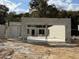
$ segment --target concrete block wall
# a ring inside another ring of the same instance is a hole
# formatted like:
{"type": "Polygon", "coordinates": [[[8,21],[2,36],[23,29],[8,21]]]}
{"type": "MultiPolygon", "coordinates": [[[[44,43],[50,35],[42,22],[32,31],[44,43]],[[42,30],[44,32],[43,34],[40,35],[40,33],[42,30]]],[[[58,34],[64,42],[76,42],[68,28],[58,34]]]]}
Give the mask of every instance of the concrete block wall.
{"type": "MultiPolygon", "coordinates": [[[[47,25],[45,24],[50,25],[64,25],[65,27],[65,31],[64,36],[65,34],[65,40],[66,42],[70,42],[71,40],[71,19],[69,18],[22,18],[22,27],[24,27],[28,25],[28,24],[35,25],[41,25],[39,24],[43,25],[47,25]]],[[[21,36],[26,36],[27,37],[26,33],[25,35],[25,31],[24,29],[22,33],[24,34],[21,36]]]]}
{"type": "Polygon", "coordinates": [[[0,25],[0,38],[6,37],[5,36],[5,26],[4,25],[0,25]]]}
{"type": "Polygon", "coordinates": [[[6,37],[4,36],[11,38],[19,38],[17,37],[21,36],[21,23],[19,22],[10,22],[10,23],[9,27],[8,25],[6,29],[6,25],[0,25],[0,38],[2,37],[6,37]]]}

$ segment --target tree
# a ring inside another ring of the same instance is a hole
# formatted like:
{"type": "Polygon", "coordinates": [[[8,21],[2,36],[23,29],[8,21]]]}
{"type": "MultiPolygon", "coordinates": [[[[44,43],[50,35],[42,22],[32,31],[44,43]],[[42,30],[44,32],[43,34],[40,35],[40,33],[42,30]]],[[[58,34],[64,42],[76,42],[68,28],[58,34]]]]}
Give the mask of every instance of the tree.
{"type": "Polygon", "coordinates": [[[67,12],[66,10],[61,10],[60,12],[59,10],[57,17],[60,18],[67,18],[68,17],[67,12]]]}
{"type": "MultiPolygon", "coordinates": [[[[30,5],[31,9],[37,9],[38,12],[37,12],[39,15],[39,17],[46,17],[46,12],[48,4],[47,5],[47,0],[46,1],[44,0],[31,0],[30,5]]],[[[36,13],[36,12],[35,11],[35,13],[36,13]]]]}
{"type": "Polygon", "coordinates": [[[6,22],[5,18],[7,14],[7,12],[10,10],[4,5],[0,5],[0,24],[5,24],[6,22]]]}
{"type": "Polygon", "coordinates": [[[47,5],[47,0],[38,0],[39,2],[39,4],[37,8],[39,12],[41,18],[42,17],[46,17],[47,10],[48,4],[47,5]]]}
{"type": "Polygon", "coordinates": [[[22,15],[25,17],[30,17],[29,13],[26,13],[22,15]]]}
{"type": "Polygon", "coordinates": [[[31,8],[37,8],[37,7],[39,4],[38,0],[31,0],[30,5],[31,8]]]}
{"type": "Polygon", "coordinates": [[[70,18],[74,15],[78,15],[79,17],[79,11],[67,11],[62,8],[61,7],[61,11],[58,7],[57,9],[55,5],[48,5],[47,2],[49,0],[31,0],[30,5],[32,12],[31,10],[32,14],[31,12],[32,17],[36,17],[34,16],[39,17],[37,16],[42,17],[55,18],[70,18]],[[33,9],[33,10],[32,11],[32,9],[33,9]]]}
{"type": "Polygon", "coordinates": [[[39,17],[43,17],[54,18],[58,16],[59,11],[56,7],[55,5],[48,5],[47,2],[49,0],[31,0],[30,5],[31,9],[37,9],[37,11],[33,11],[31,14],[33,13],[32,17],[33,15],[33,18],[35,14],[38,15],[39,13],[39,17]]]}
{"type": "Polygon", "coordinates": [[[16,12],[10,12],[7,17],[8,22],[20,22],[21,20],[21,16],[22,18],[23,14],[16,14],[16,12]]]}
{"type": "Polygon", "coordinates": [[[49,5],[47,8],[47,12],[46,10],[47,14],[46,12],[47,17],[52,18],[56,18],[58,14],[59,10],[57,9],[55,5],[49,5]]]}

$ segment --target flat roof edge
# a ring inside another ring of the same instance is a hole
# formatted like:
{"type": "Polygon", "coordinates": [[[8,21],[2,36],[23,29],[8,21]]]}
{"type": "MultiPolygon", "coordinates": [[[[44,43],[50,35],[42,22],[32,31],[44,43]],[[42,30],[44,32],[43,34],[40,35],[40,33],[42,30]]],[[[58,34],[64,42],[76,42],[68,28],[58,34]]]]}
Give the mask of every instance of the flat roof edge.
{"type": "MultiPolygon", "coordinates": [[[[70,19],[72,18],[46,18],[48,19],[70,19]]],[[[29,18],[33,18],[38,19],[38,18],[32,17],[22,17],[22,19],[29,18]]],[[[45,18],[39,18],[40,19],[47,19],[45,18]]]]}

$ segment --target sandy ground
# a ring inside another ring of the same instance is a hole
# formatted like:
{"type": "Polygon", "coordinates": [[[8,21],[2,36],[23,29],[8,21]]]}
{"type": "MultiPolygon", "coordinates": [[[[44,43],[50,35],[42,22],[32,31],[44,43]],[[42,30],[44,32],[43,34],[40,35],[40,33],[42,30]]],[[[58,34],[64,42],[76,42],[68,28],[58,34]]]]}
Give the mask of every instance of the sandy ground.
{"type": "Polygon", "coordinates": [[[59,47],[53,46],[55,47],[51,46],[53,47],[42,45],[38,45],[26,43],[14,41],[9,41],[1,43],[0,44],[0,59],[79,59],[79,47],[59,47]]]}

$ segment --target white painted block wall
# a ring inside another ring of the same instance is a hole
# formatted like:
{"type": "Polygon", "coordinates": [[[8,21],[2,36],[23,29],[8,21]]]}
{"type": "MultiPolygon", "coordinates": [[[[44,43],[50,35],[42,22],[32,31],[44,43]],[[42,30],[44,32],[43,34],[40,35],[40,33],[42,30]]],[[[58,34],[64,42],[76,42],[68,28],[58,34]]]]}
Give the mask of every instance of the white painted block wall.
{"type": "Polygon", "coordinates": [[[63,25],[54,25],[48,28],[49,30],[48,42],[49,41],[57,41],[55,42],[59,41],[58,42],[62,41],[60,42],[65,42],[65,37],[66,39],[65,34],[65,26],[63,25]]]}

